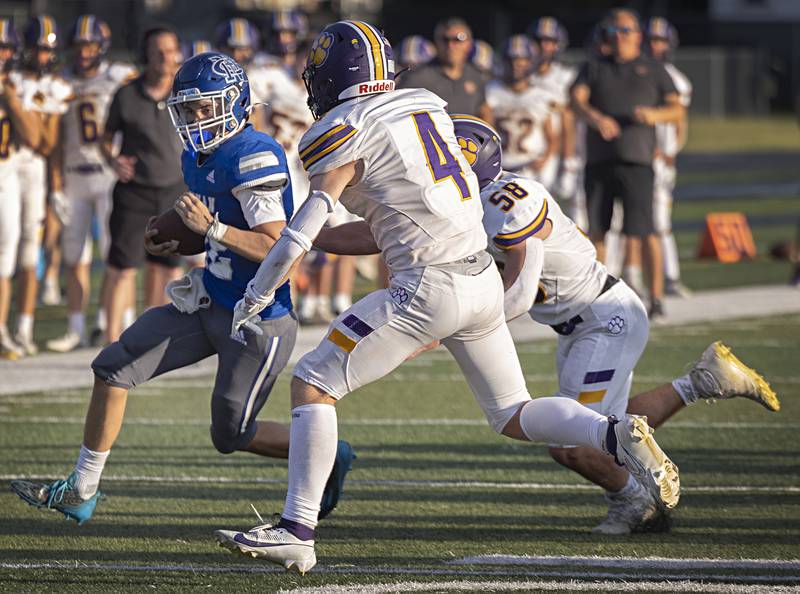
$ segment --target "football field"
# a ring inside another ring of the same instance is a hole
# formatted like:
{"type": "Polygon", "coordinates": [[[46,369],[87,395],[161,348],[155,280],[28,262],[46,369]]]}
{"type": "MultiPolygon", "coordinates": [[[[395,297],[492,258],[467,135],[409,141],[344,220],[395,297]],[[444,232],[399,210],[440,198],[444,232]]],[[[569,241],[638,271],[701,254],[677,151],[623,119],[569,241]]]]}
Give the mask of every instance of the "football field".
{"type": "MultiPolygon", "coordinates": [[[[682,412],[657,432],[657,439],[682,469],[683,496],[670,533],[604,537],[589,533],[606,512],[600,491],[550,460],[545,447],[509,441],[490,431],[447,352],[440,348],[406,364],[389,377],[347,397],[339,406],[340,436],[352,442],[358,455],[338,509],[318,527],[318,566],[304,577],[218,548],[212,536],[216,528],[247,528],[258,523],[251,504],[266,518],[281,509],[286,483],[286,464],[245,454],[222,456],[213,449],[208,433],[210,379],[159,380],[133,391],[123,432],[109,459],[102,488],[106,495],[89,524],[79,527],[58,514],[29,508],[7,489],[13,477],[61,478],[71,470],[81,439],[88,391],[59,389],[57,376],[48,392],[0,397],[0,590],[5,591],[238,591],[389,592],[412,591],[609,591],[800,592],[800,422],[799,315],[655,328],[637,372],[634,394],[671,380],[714,339],[723,339],[744,360],[764,373],[782,399],[783,409],[776,415],[749,401],[702,402],[682,412]]],[[[555,389],[553,340],[518,345],[532,394],[547,395],[555,389]]],[[[287,374],[283,375],[260,417],[288,420],[287,374]]]]}

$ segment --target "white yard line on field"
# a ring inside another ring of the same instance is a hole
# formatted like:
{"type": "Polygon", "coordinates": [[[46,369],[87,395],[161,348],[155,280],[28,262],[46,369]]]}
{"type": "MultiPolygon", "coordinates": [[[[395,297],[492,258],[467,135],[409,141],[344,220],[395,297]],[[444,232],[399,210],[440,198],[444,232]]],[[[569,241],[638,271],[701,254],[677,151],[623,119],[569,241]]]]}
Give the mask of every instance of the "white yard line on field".
{"type": "MultiPolygon", "coordinates": [[[[409,575],[469,577],[521,577],[526,575],[567,580],[566,582],[524,582],[528,584],[545,583],[552,584],[552,591],[572,584],[572,591],[594,591],[601,589],[632,591],[730,592],[739,592],[745,594],[765,592],[784,593],[800,592],[798,586],[778,585],[785,583],[796,583],[800,576],[764,574],[747,575],[713,574],[658,574],[613,572],[571,571],[551,571],[523,572],[513,570],[412,568],[333,566],[318,566],[313,570],[313,574],[356,575],[409,575]],[[675,584],[683,584],[676,590],[671,586],[675,584]],[[607,587],[601,588],[601,583],[607,583],[607,587]],[[592,580],[605,580],[599,583],[592,580]]],[[[42,570],[46,569],[92,571],[178,572],[205,573],[217,574],[223,573],[268,574],[283,572],[278,567],[263,565],[208,565],[204,566],[172,564],[142,565],[113,563],[43,561],[27,563],[0,562],[0,569],[25,570],[42,570]]],[[[470,587],[455,588],[460,590],[486,589],[496,582],[472,582],[470,587]]],[[[440,582],[430,581],[426,589],[421,581],[415,590],[441,590],[440,582]]],[[[332,584],[313,589],[295,590],[301,592],[331,592],[332,584]]],[[[370,585],[348,586],[364,590],[341,590],[345,592],[371,592],[370,585]]],[[[376,590],[376,592],[397,592],[399,584],[382,584],[375,587],[396,587],[392,590],[376,590]]],[[[501,590],[504,584],[523,583],[498,581],[501,590]]],[[[456,581],[443,584],[466,584],[470,582],[456,581]]],[[[521,589],[536,589],[529,586],[521,589]]]]}
{"type": "MultiPolygon", "coordinates": [[[[506,490],[584,491],[596,491],[599,487],[586,483],[554,483],[441,480],[437,481],[378,479],[348,480],[348,485],[357,486],[385,486],[397,488],[424,488],[435,489],[468,488],[506,490]]],[[[172,483],[181,484],[185,483],[222,484],[286,484],[286,479],[273,479],[254,477],[250,478],[195,476],[108,475],[103,477],[104,482],[172,483]]],[[[741,493],[800,493],[800,487],[796,486],[707,485],[681,487],[684,493],[697,493],[701,492],[720,493],[732,492],[741,493]]],[[[21,474],[0,474],[0,481],[17,480],[44,481],[53,479],[53,475],[31,474],[21,474]]]]}
{"type": "MultiPolygon", "coordinates": [[[[421,426],[455,426],[489,428],[485,419],[452,418],[373,418],[353,419],[339,418],[339,426],[394,426],[398,427],[421,426]]],[[[723,429],[743,429],[798,430],[800,423],[787,423],[729,422],[676,421],[666,424],[665,428],[718,430],[723,429]]],[[[0,417],[0,425],[9,424],[45,424],[84,425],[85,417],[38,416],[0,417]]],[[[210,424],[210,419],[133,418],[125,418],[125,425],[156,426],[206,426],[210,424]]],[[[290,419],[280,417],[272,420],[286,422],[290,419]]]]}

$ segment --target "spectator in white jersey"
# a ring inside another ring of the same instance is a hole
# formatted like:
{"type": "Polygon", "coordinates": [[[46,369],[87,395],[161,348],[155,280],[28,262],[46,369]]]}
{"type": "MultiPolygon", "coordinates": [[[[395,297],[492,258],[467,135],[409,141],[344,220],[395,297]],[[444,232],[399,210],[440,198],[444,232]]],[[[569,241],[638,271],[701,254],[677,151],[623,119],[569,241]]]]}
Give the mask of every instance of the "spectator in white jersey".
{"type": "MultiPolygon", "coordinates": [[[[665,294],[686,297],[692,292],[680,281],[680,270],[677,246],[671,227],[673,192],[676,180],[676,163],[677,155],[686,144],[688,127],[687,115],[685,110],[678,122],[667,122],[656,125],[656,147],[653,160],[654,178],[654,224],[662,247],[664,262],[665,294]]],[[[646,32],[648,53],[657,61],[662,63],[678,91],[681,105],[687,110],[691,102],[692,86],[688,78],[672,63],[672,55],[678,44],[678,36],[676,28],[664,18],[654,17],[648,21],[646,32]]]]}
{"type": "MultiPolygon", "coordinates": [[[[100,140],[111,100],[118,88],[136,76],[137,70],[130,64],[109,62],[104,59],[111,44],[111,33],[107,24],[93,15],[81,15],[72,28],[69,39],[73,54],[73,64],[63,74],[74,90],[67,112],[62,119],[60,141],[51,159],[51,179],[63,188],[63,192],[51,193],[63,226],[61,241],[66,280],[68,313],[68,326],[66,334],[47,342],[47,349],[59,352],[67,352],[88,344],[85,317],[90,295],[90,267],[92,259],[92,222],[97,219],[101,259],[105,262],[109,241],[108,225],[111,207],[111,193],[115,180],[114,172],[105,161],[100,149],[100,140]]],[[[98,317],[98,328],[105,328],[105,309],[101,306],[98,317]]]]}

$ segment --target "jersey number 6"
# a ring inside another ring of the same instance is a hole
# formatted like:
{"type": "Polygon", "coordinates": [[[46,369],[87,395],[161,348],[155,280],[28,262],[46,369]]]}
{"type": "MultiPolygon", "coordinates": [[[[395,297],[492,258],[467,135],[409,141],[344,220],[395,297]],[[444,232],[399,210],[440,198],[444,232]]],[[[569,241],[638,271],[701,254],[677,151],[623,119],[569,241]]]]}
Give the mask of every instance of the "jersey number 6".
{"type": "Polygon", "coordinates": [[[440,134],[428,112],[419,112],[412,114],[419,138],[424,150],[428,166],[435,184],[450,178],[454,182],[460,193],[462,202],[471,199],[470,190],[459,163],[448,148],[446,143],[440,134]]]}

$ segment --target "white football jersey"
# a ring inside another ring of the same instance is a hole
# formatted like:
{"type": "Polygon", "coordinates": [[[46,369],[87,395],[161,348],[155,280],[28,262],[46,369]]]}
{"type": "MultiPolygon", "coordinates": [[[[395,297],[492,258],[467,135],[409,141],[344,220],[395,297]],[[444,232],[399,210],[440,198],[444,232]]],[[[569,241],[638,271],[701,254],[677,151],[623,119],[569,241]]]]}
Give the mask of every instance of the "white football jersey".
{"type": "Polygon", "coordinates": [[[421,89],[403,89],[349,100],[333,108],[311,127],[300,142],[300,155],[306,169],[312,177],[354,161],[361,161],[365,167],[360,180],[343,191],[341,201],[348,210],[366,220],[389,268],[393,271],[457,261],[486,248],[486,236],[481,225],[482,211],[478,182],[457,142],[452,121],[445,110],[446,102],[431,92],[421,89]]]}
{"type": "Polygon", "coordinates": [[[62,123],[64,152],[64,166],[67,171],[74,167],[99,165],[105,167],[105,161],[99,149],[99,140],[103,133],[103,129],[112,99],[119,87],[125,84],[138,74],[135,67],[129,64],[102,62],[99,67],[97,75],[90,78],[85,78],[68,71],[64,73],[73,90],[73,95],[62,123]]]}
{"type": "Polygon", "coordinates": [[[306,102],[307,96],[305,89],[298,82],[287,86],[282,85],[281,90],[268,99],[266,113],[266,131],[282,145],[286,153],[293,189],[295,209],[306,199],[309,188],[308,176],[299,157],[299,142],[303,135],[313,123],[313,118],[306,102]]]}
{"type": "Polygon", "coordinates": [[[16,86],[23,108],[47,114],[64,114],[67,110],[69,101],[73,94],[71,86],[64,78],[57,74],[46,73],[37,78],[15,71],[10,74],[10,79],[16,86]]]}
{"type": "Polygon", "coordinates": [[[484,187],[481,193],[484,210],[483,226],[490,240],[489,252],[501,263],[505,262],[504,250],[524,241],[542,229],[549,219],[552,226],[550,234],[544,241],[544,260],[535,303],[529,313],[535,321],[549,325],[554,325],[569,320],[590,305],[598,296],[607,276],[607,270],[597,259],[596,250],[591,242],[563,212],[544,186],[532,180],[503,171],[499,179],[484,187]]]}
{"type": "Polygon", "coordinates": [[[250,87],[251,99],[251,104],[262,103],[269,103],[277,96],[282,93],[293,93],[297,85],[295,80],[291,78],[280,64],[269,62],[259,62],[258,64],[252,63],[246,70],[250,87]]]}
{"type": "Polygon", "coordinates": [[[545,73],[534,72],[530,78],[531,84],[536,88],[546,93],[551,101],[559,106],[565,106],[570,104],[569,94],[570,88],[577,76],[577,69],[573,66],[554,61],[545,73]]]}
{"type": "MultiPolygon", "coordinates": [[[[674,157],[682,150],[683,144],[679,144],[677,133],[677,125],[670,123],[662,123],[656,125],[656,146],[663,154],[669,157],[674,157]]],[[[670,76],[678,92],[681,105],[688,109],[691,103],[692,89],[691,83],[687,77],[671,63],[665,63],[664,66],[667,72],[670,76]]],[[[685,143],[685,137],[682,142],[685,143]]]]}
{"type": "MultiPolygon", "coordinates": [[[[19,141],[14,130],[13,124],[4,101],[0,101],[0,171],[6,172],[10,169],[13,169],[15,165],[15,160],[19,147],[19,141]]],[[[0,85],[0,92],[2,87],[0,85]]]]}
{"type": "Polygon", "coordinates": [[[515,171],[525,167],[538,158],[548,149],[544,130],[545,122],[552,117],[551,101],[547,93],[532,86],[518,93],[501,81],[492,81],[486,87],[486,99],[494,114],[496,128],[501,136],[503,147],[503,168],[515,171]]]}

